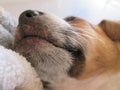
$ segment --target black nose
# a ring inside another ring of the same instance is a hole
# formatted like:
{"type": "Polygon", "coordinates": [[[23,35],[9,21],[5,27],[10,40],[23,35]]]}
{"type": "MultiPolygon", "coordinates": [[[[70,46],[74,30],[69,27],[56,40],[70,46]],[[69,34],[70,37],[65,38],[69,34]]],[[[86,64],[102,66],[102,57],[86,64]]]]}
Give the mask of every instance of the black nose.
{"type": "Polygon", "coordinates": [[[43,15],[43,12],[30,10],[28,10],[22,13],[25,14],[26,17],[32,17],[40,15],[43,15]]]}
{"type": "Polygon", "coordinates": [[[43,15],[43,12],[32,10],[26,10],[28,11],[24,11],[22,14],[23,16],[28,17],[32,17],[40,15],[43,15]]]}
{"type": "Polygon", "coordinates": [[[44,14],[45,13],[35,10],[26,10],[28,11],[24,11],[20,16],[19,19],[19,23],[23,23],[29,21],[33,20],[31,19],[37,16],[40,16],[44,14]]]}

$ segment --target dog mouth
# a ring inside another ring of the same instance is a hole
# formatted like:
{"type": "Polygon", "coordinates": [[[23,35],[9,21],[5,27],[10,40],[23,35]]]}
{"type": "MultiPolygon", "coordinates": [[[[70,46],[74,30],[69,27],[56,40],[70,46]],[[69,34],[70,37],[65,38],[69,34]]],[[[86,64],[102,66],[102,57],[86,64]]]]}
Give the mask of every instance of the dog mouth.
{"type": "Polygon", "coordinates": [[[41,38],[37,35],[27,35],[23,36],[23,39],[30,38],[41,38]]]}
{"type": "Polygon", "coordinates": [[[34,43],[35,44],[39,42],[39,43],[43,43],[44,42],[42,41],[46,41],[44,43],[46,44],[50,43],[51,44],[55,46],[53,42],[49,41],[49,40],[42,37],[38,35],[27,35],[23,36],[23,37],[21,41],[25,41],[27,44],[29,40],[32,41],[28,44],[34,43]]]}
{"type": "Polygon", "coordinates": [[[23,45],[28,47],[32,45],[37,46],[35,45],[39,46],[37,45],[42,46],[40,45],[44,46],[42,45],[46,46],[50,46],[48,47],[53,46],[61,48],[61,46],[55,43],[57,42],[53,36],[51,36],[49,32],[47,32],[49,31],[45,29],[47,28],[43,28],[37,29],[33,26],[27,25],[27,27],[25,27],[19,26],[19,32],[20,32],[18,36],[15,37],[17,37],[16,40],[16,44],[23,44],[20,46],[24,46],[23,45]]]}
{"type": "Polygon", "coordinates": [[[49,43],[55,46],[53,42],[52,42],[48,39],[46,37],[42,37],[45,35],[42,36],[38,34],[24,34],[21,38],[20,42],[22,42],[26,43],[31,42],[28,44],[34,43],[35,44],[39,42],[39,43],[43,43],[44,40],[45,42],[44,41],[45,44],[49,43]]]}
{"type": "MultiPolygon", "coordinates": [[[[35,26],[27,24],[22,24],[24,25],[18,25],[18,29],[19,27],[18,32],[19,32],[16,36],[16,41],[19,43],[24,41],[25,44],[26,40],[28,41],[29,39],[34,40],[34,44],[36,39],[38,43],[38,40],[44,40],[48,42],[50,40],[47,39],[48,37],[47,38],[48,34],[48,30],[45,29],[47,28],[43,28],[43,27],[39,29],[34,28],[37,26],[33,25],[35,26]]],[[[32,43],[32,42],[31,41],[31,43],[32,43]]]]}

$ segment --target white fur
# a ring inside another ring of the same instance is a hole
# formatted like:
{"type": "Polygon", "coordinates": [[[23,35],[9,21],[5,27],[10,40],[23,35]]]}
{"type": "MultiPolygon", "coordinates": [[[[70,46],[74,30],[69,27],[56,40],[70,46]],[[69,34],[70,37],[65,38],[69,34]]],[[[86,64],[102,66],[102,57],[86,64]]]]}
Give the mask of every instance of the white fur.
{"type": "Polygon", "coordinates": [[[39,78],[38,78],[36,73],[34,69],[31,67],[30,63],[28,63],[24,57],[23,57],[11,50],[9,50],[1,46],[0,47],[0,90],[40,90],[42,89],[42,85],[39,78]]]}

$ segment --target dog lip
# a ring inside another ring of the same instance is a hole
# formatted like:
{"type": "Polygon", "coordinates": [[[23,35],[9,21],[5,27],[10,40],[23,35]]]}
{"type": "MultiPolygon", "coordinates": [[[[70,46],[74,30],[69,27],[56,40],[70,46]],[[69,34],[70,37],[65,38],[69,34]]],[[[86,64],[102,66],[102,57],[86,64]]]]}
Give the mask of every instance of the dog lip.
{"type": "Polygon", "coordinates": [[[42,37],[39,35],[25,35],[23,36],[22,36],[21,40],[32,38],[35,39],[36,38],[42,40],[40,39],[47,41],[47,42],[52,44],[55,46],[57,45],[54,45],[55,44],[51,41],[45,38],[46,37],[42,37]]]}
{"type": "Polygon", "coordinates": [[[33,35],[24,35],[21,39],[20,41],[31,38],[32,40],[32,38],[35,39],[35,38],[39,40],[41,40],[41,39],[46,41],[56,47],[62,48],[64,48],[58,45],[54,44],[54,40],[50,40],[44,37],[42,37],[39,35],[35,35],[31,34],[33,35]]]}
{"type": "Polygon", "coordinates": [[[23,36],[22,36],[21,40],[32,38],[35,39],[35,38],[38,39],[42,39],[50,43],[48,40],[38,35],[25,35],[23,36]]]}
{"type": "Polygon", "coordinates": [[[41,38],[37,35],[25,35],[24,34],[23,39],[30,37],[36,37],[41,38]]]}

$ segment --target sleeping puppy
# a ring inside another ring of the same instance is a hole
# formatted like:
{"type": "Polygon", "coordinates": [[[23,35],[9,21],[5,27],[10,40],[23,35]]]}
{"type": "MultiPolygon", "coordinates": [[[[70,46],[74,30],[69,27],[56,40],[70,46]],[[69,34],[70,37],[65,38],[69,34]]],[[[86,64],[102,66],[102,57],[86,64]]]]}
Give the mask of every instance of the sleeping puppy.
{"type": "Polygon", "coordinates": [[[21,54],[26,57],[29,62],[34,66],[37,72],[42,80],[43,84],[45,90],[119,90],[120,86],[119,87],[120,81],[120,57],[119,52],[120,54],[120,33],[119,35],[120,29],[120,24],[115,22],[105,20],[103,21],[98,25],[93,25],[86,21],[80,18],[74,17],[68,17],[63,20],[56,16],[44,12],[29,10],[27,10],[22,13],[19,18],[19,23],[16,34],[15,38],[14,49],[21,54]]]}

